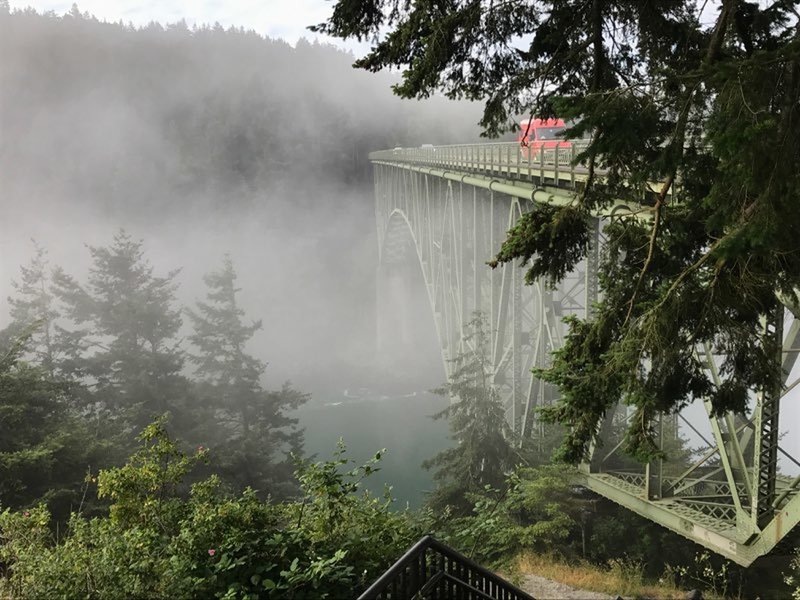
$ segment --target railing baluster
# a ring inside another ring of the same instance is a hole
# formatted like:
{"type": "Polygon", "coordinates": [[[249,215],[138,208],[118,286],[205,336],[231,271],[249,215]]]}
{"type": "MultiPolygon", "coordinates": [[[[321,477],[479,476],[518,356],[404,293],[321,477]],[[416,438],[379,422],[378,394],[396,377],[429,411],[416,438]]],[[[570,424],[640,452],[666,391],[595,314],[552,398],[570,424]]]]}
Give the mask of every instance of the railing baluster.
{"type": "Polygon", "coordinates": [[[570,144],[570,169],[571,179],[570,177],[571,185],[571,189],[575,190],[575,163],[576,147],[576,143],[574,142],[570,144]]]}
{"type": "MultiPolygon", "coordinates": [[[[445,579],[442,580],[443,584],[438,586],[441,592],[443,592],[442,597],[446,599],[448,591],[447,587],[449,582],[445,579]]],[[[446,573],[445,564],[445,559],[444,555],[439,554],[439,570],[444,573],[446,573]]]]}
{"type": "Polygon", "coordinates": [[[424,579],[421,572],[420,563],[420,559],[422,555],[416,557],[410,568],[411,573],[409,591],[411,595],[416,594],[418,591],[424,579]]]}
{"type": "MultiPolygon", "coordinates": [[[[449,556],[445,557],[445,572],[448,574],[452,574],[452,562],[449,556]]],[[[447,592],[448,598],[452,597],[453,587],[452,581],[448,579],[447,592]]]]}
{"type": "Polygon", "coordinates": [[[559,168],[560,162],[560,142],[557,141],[555,150],[554,171],[555,172],[554,179],[554,184],[557,188],[560,184],[559,168]]]}
{"type": "Polygon", "coordinates": [[[422,583],[428,580],[429,576],[428,561],[427,554],[427,550],[422,553],[421,557],[422,571],[422,583]]]}
{"type": "Polygon", "coordinates": [[[545,186],[544,179],[544,148],[543,146],[539,148],[539,165],[540,169],[539,180],[539,186],[545,186]]]}

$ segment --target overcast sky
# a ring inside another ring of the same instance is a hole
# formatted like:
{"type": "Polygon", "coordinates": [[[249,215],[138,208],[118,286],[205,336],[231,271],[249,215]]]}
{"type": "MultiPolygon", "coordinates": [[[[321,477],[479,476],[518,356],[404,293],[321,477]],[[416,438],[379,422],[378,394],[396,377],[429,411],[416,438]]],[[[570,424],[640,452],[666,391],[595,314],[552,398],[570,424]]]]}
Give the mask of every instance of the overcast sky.
{"type": "MultiPolygon", "coordinates": [[[[139,26],[155,21],[163,24],[176,22],[184,19],[189,26],[219,23],[226,28],[231,26],[249,28],[270,38],[281,38],[294,45],[301,37],[329,42],[359,52],[359,45],[354,43],[344,43],[307,31],[307,26],[324,21],[332,10],[333,3],[328,0],[84,0],[77,3],[80,11],[89,13],[101,20],[116,22],[121,21],[139,26]]],[[[59,15],[68,12],[73,4],[72,0],[10,0],[11,8],[33,7],[40,12],[52,11],[59,15]]]]}
{"type": "MultiPolygon", "coordinates": [[[[80,11],[87,12],[101,20],[126,23],[142,26],[154,21],[164,24],[177,22],[184,19],[189,26],[219,23],[226,28],[232,26],[255,30],[259,34],[272,38],[281,38],[294,45],[301,37],[327,42],[349,49],[357,55],[364,55],[370,46],[352,41],[344,42],[308,31],[307,26],[325,21],[332,10],[333,0],[84,0],[77,3],[80,11]]],[[[11,8],[22,8],[30,6],[41,12],[52,11],[59,15],[69,11],[73,0],[10,0],[11,8]]],[[[702,20],[712,24],[721,0],[697,0],[703,11],[702,20]]],[[[756,0],[762,4],[767,0],[756,0]]]]}

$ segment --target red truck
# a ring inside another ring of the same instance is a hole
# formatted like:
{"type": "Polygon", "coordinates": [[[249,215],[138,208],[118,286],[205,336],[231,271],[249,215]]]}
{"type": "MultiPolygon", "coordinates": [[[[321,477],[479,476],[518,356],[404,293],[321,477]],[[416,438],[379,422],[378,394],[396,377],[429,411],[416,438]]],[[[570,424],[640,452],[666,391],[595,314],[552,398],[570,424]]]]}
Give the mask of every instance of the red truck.
{"type": "Polygon", "coordinates": [[[517,140],[521,147],[522,156],[527,158],[530,150],[533,156],[537,156],[541,149],[560,148],[567,148],[571,146],[571,142],[563,139],[566,128],[565,122],[561,119],[534,119],[520,121],[520,130],[517,140]]]}

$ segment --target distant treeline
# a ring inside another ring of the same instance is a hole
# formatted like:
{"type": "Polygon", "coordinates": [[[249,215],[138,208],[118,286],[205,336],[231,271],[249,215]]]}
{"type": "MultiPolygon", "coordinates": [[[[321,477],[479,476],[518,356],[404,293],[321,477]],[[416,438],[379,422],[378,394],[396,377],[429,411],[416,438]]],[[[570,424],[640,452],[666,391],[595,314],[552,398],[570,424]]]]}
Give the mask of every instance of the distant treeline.
{"type": "Polygon", "coordinates": [[[37,13],[32,9],[9,11],[7,3],[0,3],[0,132],[0,185],[11,197],[32,194],[58,195],[78,203],[101,203],[110,212],[122,215],[150,210],[182,210],[187,202],[197,205],[201,199],[223,208],[281,184],[309,189],[308,181],[334,186],[370,181],[367,153],[380,148],[428,143],[454,143],[477,138],[477,110],[437,98],[425,103],[407,103],[391,96],[392,77],[352,70],[353,56],[335,47],[301,40],[295,47],[240,28],[151,24],[143,28],[103,22],[76,10],[61,16],[37,13]]]}

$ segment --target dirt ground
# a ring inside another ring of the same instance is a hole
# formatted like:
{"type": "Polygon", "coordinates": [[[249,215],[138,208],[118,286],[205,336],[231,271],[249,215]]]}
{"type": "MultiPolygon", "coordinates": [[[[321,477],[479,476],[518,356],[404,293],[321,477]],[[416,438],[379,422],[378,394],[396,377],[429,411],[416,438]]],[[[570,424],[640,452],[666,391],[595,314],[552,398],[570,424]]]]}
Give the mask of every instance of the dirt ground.
{"type": "Polygon", "coordinates": [[[601,593],[576,589],[561,583],[542,577],[535,575],[525,574],[521,582],[520,587],[531,595],[537,600],[615,600],[616,597],[601,593]]]}

